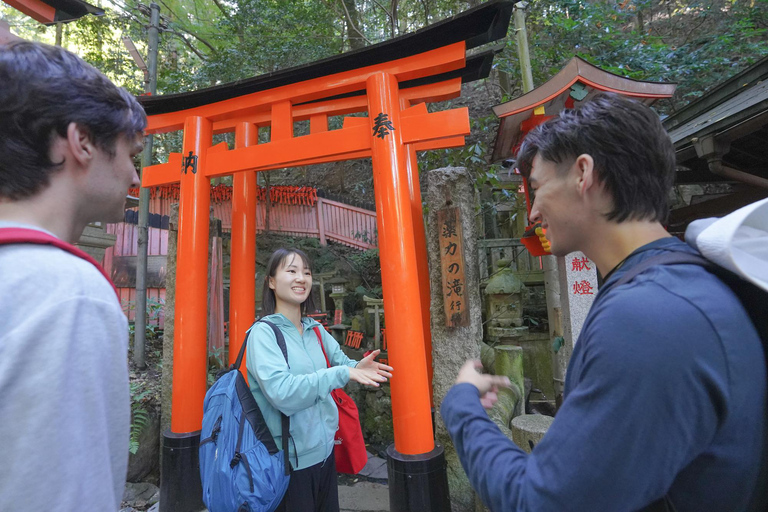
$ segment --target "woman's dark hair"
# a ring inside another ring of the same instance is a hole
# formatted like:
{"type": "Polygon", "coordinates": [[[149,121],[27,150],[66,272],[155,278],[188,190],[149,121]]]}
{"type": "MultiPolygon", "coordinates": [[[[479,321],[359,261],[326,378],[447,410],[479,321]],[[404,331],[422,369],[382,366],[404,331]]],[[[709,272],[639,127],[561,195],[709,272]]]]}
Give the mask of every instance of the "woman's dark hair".
{"type": "Polygon", "coordinates": [[[122,135],[130,139],[141,135],[146,125],[146,116],[142,107],[130,93],[114,84],[98,70],[75,55],[59,47],[24,41],[0,47],[0,141],[0,198],[19,200],[35,195],[49,184],[50,176],[61,169],[63,163],[50,160],[50,148],[56,137],[66,137],[68,126],[73,122],[89,134],[94,144],[114,158],[117,138],[122,135]]]}
{"type": "MultiPolygon", "coordinates": [[[[273,252],[268,261],[264,281],[262,296],[262,316],[270,315],[275,313],[276,302],[275,293],[269,286],[269,281],[270,277],[275,277],[276,273],[279,268],[287,263],[286,260],[292,256],[301,258],[305,267],[311,269],[311,264],[307,254],[298,249],[292,248],[279,248],[273,252]]],[[[316,310],[316,308],[312,294],[311,288],[307,298],[301,305],[301,311],[303,316],[316,310]]]]}
{"type": "MultiPolygon", "coordinates": [[[[673,145],[657,114],[644,104],[615,94],[602,93],[575,109],[568,109],[534,129],[525,137],[517,156],[517,165],[524,177],[529,178],[533,158],[538,154],[542,159],[555,164],[569,164],[582,153],[592,156],[598,181],[603,184],[613,200],[613,210],[607,214],[607,219],[618,223],[628,220],[645,220],[665,222],[669,211],[668,195],[674,183],[675,167],[675,153],[673,145]]],[[[558,166],[562,171],[569,166],[558,166]]]]}

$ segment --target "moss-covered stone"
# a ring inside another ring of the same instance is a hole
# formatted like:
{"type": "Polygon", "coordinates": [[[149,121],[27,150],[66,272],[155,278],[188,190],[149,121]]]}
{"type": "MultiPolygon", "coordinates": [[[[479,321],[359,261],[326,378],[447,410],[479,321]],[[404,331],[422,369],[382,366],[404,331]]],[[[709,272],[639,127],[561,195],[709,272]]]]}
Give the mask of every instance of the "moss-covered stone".
{"type": "Polygon", "coordinates": [[[351,330],[361,332],[365,332],[365,325],[363,315],[357,315],[350,318],[351,330]]]}

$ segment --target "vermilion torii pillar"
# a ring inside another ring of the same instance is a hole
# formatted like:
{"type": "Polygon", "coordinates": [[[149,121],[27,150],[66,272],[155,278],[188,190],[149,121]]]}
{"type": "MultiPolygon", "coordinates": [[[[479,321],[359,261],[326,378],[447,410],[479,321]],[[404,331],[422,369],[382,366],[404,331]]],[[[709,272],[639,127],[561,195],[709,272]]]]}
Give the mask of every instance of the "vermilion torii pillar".
{"type": "MultiPolygon", "coordinates": [[[[466,48],[505,36],[512,5],[508,1],[485,5],[418,33],[347,56],[274,75],[184,95],[142,99],[149,114],[148,133],[161,133],[184,129],[183,153],[170,155],[168,163],[145,168],[141,184],[146,187],[179,182],[181,187],[177,274],[171,431],[165,437],[194,439],[202,425],[202,406],[207,384],[206,302],[210,178],[233,175],[233,216],[231,276],[230,361],[239,350],[243,335],[254,316],[255,232],[255,172],[365,157],[372,157],[385,314],[388,319],[389,361],[395,369],[391,384],[395,440],[389,451],[391,510],[444,510],[449,507],[442,448],[434,445],[431,409],[431,342],[429,332],[429,292],[424,229],[415,151],[462,146],[470,128],[467,108],[429,113],[425,104],[459,96],[462,78],[473,79],[489,70],[493,53],[480,54],[467,65],[466,48]],[[212,134],[235,131],[235,149],[223,143],[212,146],[212,134]],[[329,130],[328,117],[367,112],[367,117],[344,117],[342,129],[329,130]],[[294,136],[294,123],[309,120],[309,135],[294,136]],[[270,142],[256,144],[258,127],[269,127],[270,142]]],[[[185,481],[163,467],[166,482],[185,481]]],[[[164,495],[191,493],[179,485],[164,495]]],[[[186,467],[175,470],[177,474],[191,471],[186,467]]]]}
{"type": "Polygon", "coordinates": [[[177,260],[174,330],[174,363],[173,374],[171,428],[173,432],[192,432],[200,429],[201,424],[200,403],[197,398],[205,395],[208,380],[199,378],[200,374],[207,377],[207,280],[209,231],[210,179],[206,177],[206,151],[211,139],[211,121],[199,116],[186,117],[184,129],[183,152],[188,155],[181,169],[179,211],[178,255],[184,255],[177,260]]]}
{"type": "MultiPolygon", "coordinates": [[[[232,216],[230,274],[230,313],[229,328],[230,338],[229,363],[233,364],[237,357],[243,335],[255,319],[256,230],[257,175],[252,171],[246,171],[233,175],[232,216]]],[[[256,144],[258,137],[258,129],[253,123],[241,122],[235,128],[235,149],[248,147],[256,144]]],[[[245,364],[240,370],[247,379],[245,364]]]]}
{"type": "Polygon", "coordinates": [[[389,73],[376,73],[367,78],[368,109],[372,127],[372,156],[385,316],[391,319],[387,325],[390,364],[396,369],[391,385],[394,428],[396,432],[409,432],[408,436],[395,437],[395,449],[404,454],[419,454],[431,452],[434,448],[432,425],[429,378],[427,371],[417,253],[417,246],[425,243],[423,229],[417,231],[415,225],[424,221],[420,209],[412,208],[411,197],[412,181],[408,171],[408,150],[403,141],[398,82],[395,76],[389,73]]]}

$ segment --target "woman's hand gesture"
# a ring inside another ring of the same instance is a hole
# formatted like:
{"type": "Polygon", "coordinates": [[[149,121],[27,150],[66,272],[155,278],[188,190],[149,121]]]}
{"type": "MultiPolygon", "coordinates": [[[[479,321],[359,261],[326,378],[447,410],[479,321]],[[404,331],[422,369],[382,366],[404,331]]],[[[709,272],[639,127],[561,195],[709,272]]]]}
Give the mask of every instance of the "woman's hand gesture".
{"type": "Polygon", "coordinates": [[[379,354],[380,350],[376,349],[358,363],[355,368],[350,368],[350,379],[364,385],[378,387],[380,382],[386,382],[392,375],[393,368],[387,365],[374,361],[379,354]]]}

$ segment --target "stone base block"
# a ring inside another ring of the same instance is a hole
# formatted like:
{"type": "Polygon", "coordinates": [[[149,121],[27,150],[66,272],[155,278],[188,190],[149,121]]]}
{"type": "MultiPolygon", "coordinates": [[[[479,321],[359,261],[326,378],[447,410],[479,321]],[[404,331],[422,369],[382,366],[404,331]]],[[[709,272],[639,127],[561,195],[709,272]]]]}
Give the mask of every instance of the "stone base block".
{"type": "Polygon", "coordinates": [[[525,414],[514,418],[511,422],[512,439],[519,447],[528,453],[530,453],[535,445],[542,439],[555,418],[538,414],[525,414]]]}

